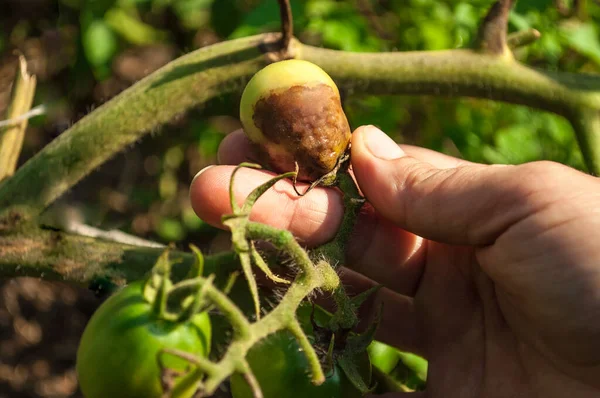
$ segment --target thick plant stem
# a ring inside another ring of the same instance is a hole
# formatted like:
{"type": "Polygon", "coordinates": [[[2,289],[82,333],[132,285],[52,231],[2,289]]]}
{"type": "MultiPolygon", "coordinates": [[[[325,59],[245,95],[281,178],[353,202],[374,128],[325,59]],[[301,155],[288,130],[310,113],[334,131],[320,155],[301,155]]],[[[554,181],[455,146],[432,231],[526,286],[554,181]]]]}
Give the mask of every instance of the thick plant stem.
{"type": "Polygon", "coordinates": [[[0,187],[0,232],[12,213],[22,222],[33,219],[59,196],[92,171],[115,154],[137,141],[146,134],[194,107],[205,103],[212,98],[232,92],[241,91],[250,77],[268,62],[261,48],[267,43],[277,42],[278,34],[241,39],[207,47],[178,59],[133,86],[82,119],[32,158],[11,178],[0,187]]]}
{"type": "MultiPolygon", "coordinates": [[[[228,92],[241,91],[247,79],[269,61],[261,55],[260,44],[275,40],[276,36],[269,35],[237,40],[209,47],[187,55],[173,62],[132,87],[76,124],[23,166],[21,170],[0,188],[0,227],[11,211],[19,213],[21,218],[29,218],[38,214],[58,196],[111,156],[177,115],[214,97],[228,92]]],[[[527,105],[564,115],[571,110],[581,107],[600,109],[600,77],[541,71],[497,57],[483,55],[469,50],[455,50],[434,52],[382,53],[361,54],[327,50],[293,43],[299,57],[322,66],[343,88],[373,94],[427,94],[453,96],[470,96],[527,105]]]]}
{"type": "MultiPolygon", "coordinates": [[[[85,286],[100,280],[116,285],[123,285],[129,281],[140,280],[150,271],[165,248],[140,247],[41,229],[27,231],[27,233],[0,236],[0,277],[9,278],[24,276],[39,277],[50,280],[64,281],[78,285],[85,286]]],[[[232,271],[239,269],[239,261],[235,253],[225,253],[205,257],[205,273],[216,273],[218,278],[224,282],[232,271]]],[[[191,254],[172,250],[171,256],[183,260],[173,266],[174,279],[182,279],[193,265],[195,257],[191,254]]]]}
{"type": "MultiPolygon", "coordinates": [[[[227,42],[204,48],[176,60],[141,81],[82,119],[26,163],[15,175],[0,186],[0,231],[9,229],[17,223],[33,219],[58,197],[109,158],[176,116],[217,96],[233,92],[241,92],[247,80],[270,61],[262,51],[278,42],[279,35],[262,35],[227,42]]],[[[323,67],[344,90],[368,94],[394,94],[439,95],[454,97],[476,97],[525,105],[566,116],[581,108],[600,110],[600,76],[537,70],[501,57],[487,55],[469,50],[454,50],[429,52],[357,53],[329,50],[303,45],[292,39],[291,45],[297,58],[308,60],[323,67]]],[[[593,147],[587,153],[586,161],[589,166],[599,163],[588,157],[600,158],[600,148],[593,147]]],[[[600,169],[589,169],[595,173],[600,173],[600,169]]]]}
{"type": "MultiPolygon", "coordinates": [[[[552,112],[565,117],[573,122],[572,115],[579,114],[580,110],[600,111],[600,77],[583,74],[573,74],[535,69],[506,58],[482,54],[468,50],[453,50],[436,52],[433,59],[433,53],[418,52],[375,54],[346,53],[304,46],[300,57],[319,65],[337,80],[338,84],[352,91],[381,94],[389,93],[441,95],[451,97],[465,96],[525,105],[552,112]],[[367,73],[372,77],[367,80],[362,78],[367,73]]],[[[582,149],[588,170],[594,174],[600,174],[600,145],[591,145],[582,149]]],[[[596,135],[600,134],[598,130],[575,128],[579,142],[597,143],[596,135]]]]}

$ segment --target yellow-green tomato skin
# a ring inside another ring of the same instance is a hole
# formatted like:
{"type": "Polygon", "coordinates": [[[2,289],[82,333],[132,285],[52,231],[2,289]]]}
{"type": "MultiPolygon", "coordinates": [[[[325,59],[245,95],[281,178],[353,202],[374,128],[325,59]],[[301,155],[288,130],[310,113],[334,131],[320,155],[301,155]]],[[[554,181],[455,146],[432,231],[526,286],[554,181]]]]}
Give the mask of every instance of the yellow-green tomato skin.
{"type": "Polygon", "coordinates": [[[253,117],[254,106],[260,98],[271,92],[280,92],[293,86],[304,86],[309,87],[324,84],[332,88],[339,98],[339,91],[336,85],[329,75],[318,66],[310,62],[302,60],[285,60],[268,65],[255,74],[247,85],[242,95],[240,107],[240,118],[246,133],[252,142],[261,143],[266,139],[258,127],[254,124],[253,117]]]}
{"type": "MultiPolygon", "coordinates": [[[[76,367],[80,388],[86,398],[130,398],[134,397],[157,398],[164,396],[160,381],[160,368],[157,361],[157,353],[164,348],[180,350],[199,356],[207,356],[210,349],[211,333],[211,324],[207,313],[201,313],[194,316],[188,321],[180,323],[157,319],[151,310],[152,305],[143,298],[143,282],[134,282],[116,293],[100,306],[89,321],[83,334],[78,350],[76,367]]],[[[189,365],[186,361],[166,354],[163,361],[167,367],[182,371],[186,370],[189,365]]],[[[180,394],[177,398],[190,398],[193,394],[193,390],[189,390],[184,394],[180,394]]]]}
{"type": "Polygon", "coordinates": [[[373,340],[367,349],[371,363],[371,364],[379,369],[385,373],[388,374],[395,368],[399,361],[400,357],[398,352],[395,348],[378,341],[373,340]]]}
{"type": "Polygon", "coordinates": [[[242,96],[240,110],[240,118],[247,136],[254,145],[261,162],[277,172],[294,171],[296,163],[299,167],[299,180],[314,181],[332,170],[348,146],[350,138],[350,127],[341,105],[339,90],[329,75],[317,66],[309,62],[300,60],[288,60],[271,64],[258,72],[247,85],[242,96]]]}

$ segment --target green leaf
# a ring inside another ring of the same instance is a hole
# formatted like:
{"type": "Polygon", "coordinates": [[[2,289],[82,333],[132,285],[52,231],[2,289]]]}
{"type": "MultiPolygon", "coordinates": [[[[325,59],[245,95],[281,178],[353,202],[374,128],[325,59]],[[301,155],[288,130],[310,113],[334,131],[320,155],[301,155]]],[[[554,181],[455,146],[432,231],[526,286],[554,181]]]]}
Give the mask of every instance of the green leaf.
{"type": "Polygon", "coordinates": [[[165,218],[160,221],[156,231],[160,237],[166,241],[178,241],[182,239],[185,235],[185,231],[181,223],[175,219],[165,218]]]}
{"type": "Polygon", "coordinates": [[[524,124],[517,124],[498,130],[496,138],[496,149],[488,148],[484,150],[484,155],[491,163],[503,163],[518,164],[537,160],[542,158],[542,151],[536,126],[524,124]]]}
{"type": "Polygon", "coordinates": [[[598,38],[598,32],[595,25],[591,23],[581,23],[574,26],[569,26],[565,29],[562,30],[564,41],[573,49],[593,60],[596,64],[600,65],[600,42],[598,38]]]}
{"type": "MultiPolygon", "coordinates": [[[[183,26],[187,29],[192,30],[198,29],[209,24],[211,19],[211,5],[219,3],[223,3],[225,0],[176,0],[172,6],[182,26],[183,26]]],[[[236,11],[231,8],[229,10],[231,19],[231,14],[236,11]]]]}
{"type": "Polygon", "coordinates": [[[108,25],[123,38],[130,43],[137,45],[145,45],[164,41],[168,36],[167,32],[160,31],[149,25],[144,23],[135,15],[131,14],[120,8],[113,8],[105,13],[105,20],[108,25]]]}
{"type": "Polygon", "coordinates": [[[96,67],[108,64],[111,61],[117,50],[117,42],[116,37],[110,26],[101,19],[94,19],[83,29],[82,40],[85,54],[87,59],[92,66],[96,67]]]}
{"type": "Polygon", "coordinates": [[[526,0],[522,1],[516,1],[515,11],[520,12],[518,13],[523,13],[531,11],[541,11],[546,10],[551,7],[555,7],[554,0],[526,0]]]}

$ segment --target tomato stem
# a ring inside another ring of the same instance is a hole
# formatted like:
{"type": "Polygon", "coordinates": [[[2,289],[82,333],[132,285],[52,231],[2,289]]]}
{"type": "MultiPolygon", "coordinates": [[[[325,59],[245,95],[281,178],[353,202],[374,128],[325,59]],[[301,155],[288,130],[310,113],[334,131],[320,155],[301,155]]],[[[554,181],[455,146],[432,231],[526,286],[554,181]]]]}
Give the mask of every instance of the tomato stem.
{"type": "Polygon", "coordinates": [[[293,334],[308,360],[311,372],[311,380],[314,385],[321,385],[325,380],[325,376],[318,357],[311,343],[302,329],[298,321],[296,319],[288,326],[288,330],[293,334]]]}

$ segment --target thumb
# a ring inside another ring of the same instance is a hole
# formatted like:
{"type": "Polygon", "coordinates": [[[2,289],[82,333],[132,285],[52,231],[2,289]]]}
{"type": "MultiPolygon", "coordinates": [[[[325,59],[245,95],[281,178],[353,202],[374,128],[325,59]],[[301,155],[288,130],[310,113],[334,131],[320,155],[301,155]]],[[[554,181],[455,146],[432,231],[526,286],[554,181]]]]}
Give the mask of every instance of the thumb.
{"type": "Polygon", "coordinates": [[[406,230],[428,239],[453,244],[478,245],[491,244],[504,231],[532,211],[530,204],[522,199],[529,196],[528,189],[535,189],[541,184],[531,183],[536,178],[522,179],[515,175],[516,166],[490,166],[470,164],[452,168],[440,169],[428,163],[406,155],[400,147],[384,133],[372,126],[364,126],[355,131],[352,138],[351,155],[353,171],[359,186],[366,198],[380,214],[406,230]]]}

